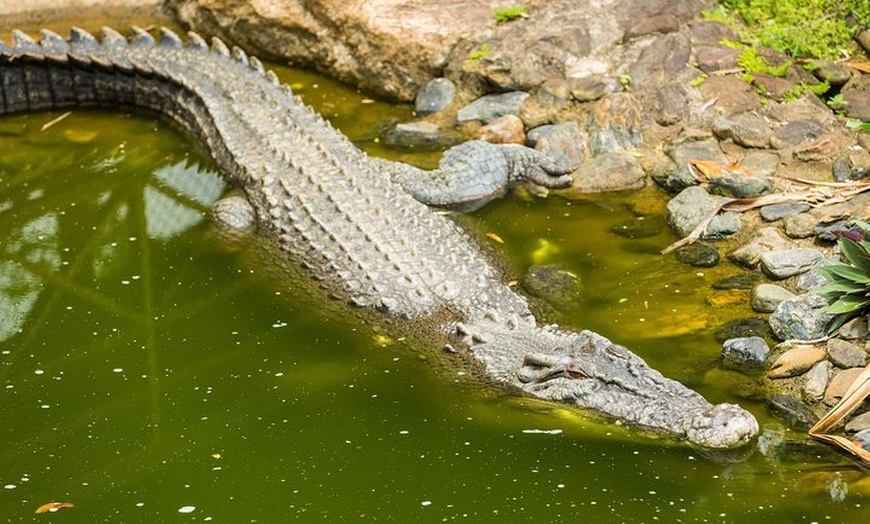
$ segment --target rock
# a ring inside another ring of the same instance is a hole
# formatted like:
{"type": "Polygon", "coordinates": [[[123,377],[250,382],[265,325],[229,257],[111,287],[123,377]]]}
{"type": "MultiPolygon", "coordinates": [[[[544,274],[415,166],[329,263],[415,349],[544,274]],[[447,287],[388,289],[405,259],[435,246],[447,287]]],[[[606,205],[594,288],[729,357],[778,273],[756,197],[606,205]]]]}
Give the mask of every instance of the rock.
{"type": "Polygon", "coordinates": [[[736,114],[757,109],[761,104],[761,96],[751,85],[734,75],[711,75],[698,88],[702,100],[716,100],[715,105],[727,114],[736,114]]]}
{"type": "Polygon", "coordinates": [[[759,367],[764,364],[769,354],[770,350],[766,342],[760,337],[754,336],[750,337],[735,338],[727,340],[723,345],[722,355],[723,359],[723,364],[727,367],[734,369],[742,369],[750,367],[759,367]]]}
{"type": "Polygon", "coordinates": [[[646,175],[634,157],[626,153],[604,153],[588,160],[572,173],[573,181],[571,192],[580,193],[592,193],[640,189],[645,186],[646,175]]]}
{"type": "Polygon", "coordinates": [[[797,239],[813,236],[815,227],[817,223],[817,219],[810,213],[805,213],[801,214],[789,215],[783,220],[783,226],[784,230],[789,237],[797,239]]]}
{"type": "Polygon", "coordinates": [[[830,244],[836,243],[843,233],[852,232],[861,232],[853,223],[852,220],[836,220],[832,221],[821,222],[816,225],[812,231],[818,242],[830,244]]]}
{"type": "Polygon", "coordinates": [[[732,320],[721,326],[715,332],[716,339],[721,342],[734,338],[739,338],[756,336],[764,338],[770,336],[770,327],[765,319],[757,317],[749,317],[732,320]]]}
{"type": "Polygon", "coordinates": [[[629,67],[628,71],[633,83],[640,85],[647,85],[655,83],[661,83],[682,73],[690,62],[691,54],[691,44],[687,36],[681,33],[671,33],[654,37],[652,41],[644,45],[636,62],[629,67]]]}
{"type": "Polygon", "coordinates": [[[723,140],[732,140],[740,146],[752,148],[765,148],[769,146],[771,133],[770,126],[764,118],[751,111],[737,114],[720,117],[714,122],[712,130],[716,136],[723,140]]]}
{"type": "Polygon", "coordinates": [[[795,295],[780,286],[772,284],[760,284],[752,290],[750,303],[754,312],[767,313],[773,312],[782,301],[795,297],[795,295]]]}
{"type": "Polygon", "coordinates": [[[450,80],[446,78],[436,78],[425,83],[417,93],[415,101],[415,110],[417,114],[422,116],[432,114],[440,111],[450,106],[453,101],[456,90],[456,85],[450,80]]]}
{"type": "Polygon", "coordinates": [[[521,280],[521,284],[526,291],[533,296],[544,300],[558,309],[563,310],[568,309],[579,303],[582,297],[582,283],[578,276],[555,265],[535,265],[530,267],[521,280]]]}
{"type": "Polygon", "coordinates": [[[833,316],[823,312],[827,302],[821,297],[810,293],[781,302],[770,316],[769,321],[772,333],[780,340],[814,340],[823,337],[827,326],[833,316]]]}
{"type": "Polygon", "coordinates": [[[843,85],[850,80],[851,76],[849,68],[845,66],[832,61],[819,59],[811,62],[813,76],[822,81],[827,81],[833,87],[838,87],[843,85]]]}
{"type": "Polygon", "coordinates": [[[775,174],[779,165],[780,158],[777,153],[765,151],[755,151],[753,150],[740,161],[740,165],[743,169],[756,176],[761,177],[769,177],[775,174]]]}
{"type": "Polygon", "coordinates": [[[823,134],[824,130],[821,125],[812,120],[796,120],[786,124],[775,132],[770,138],[770,145],[776,149],[782,149],[800,144],[800,143],[818,138],[823,134]]]}
{"type": "Polygon", "coordinates": [[[654,120],[660,125],[665,126],[669,126],[680,123],[686,118],[688,111],[688,100],[683,92],[669,86],[656,90],[656,104],[654,116],[654,120]]]}
{"type": "Polygon", "coordinates": [[[827,283],[827,279],[815,268],[814,268],[799,276],[795,284],[796,289],[802,292],[806,292],[827,283]]]}
{"type": "Polygon", "coordinates": [[[769,227],[758,230],[754,238],[747,243],[728,254],[728,258],[732,261],[745,267],[752,268],[756,267],[760,261],[762,253],[778,250],[787,249],[792,245],[781,236],[776,228],[769,227]]]}
{"type": "Polygon", "coordinates": [[[762,254],[760,258],[760,265],[763,272],[775,279],[784,279],[796,275],[801,274],[813,268],[820,260],[824,258],[823,254],[817,250],[809,248],[795,248],[786,250],[770,251],[762,254]]]}
{"type": "Polygon", "coordinates": [[[393,148],[405,150],[428,151],[437,151],[461,142],[463,138],[452,132],[444,131],[434,123],[428,122],[412,122],[410,123],[399,123],[381,136],[381,141],[386,145],[393,148]]]}
{"type": "Polygon", "coordinates": [[[826,358],[826,353],[824,349],[817,347],[797,347],[787,351],[775,359],[768,373],[768,377],[773,378],[786,378],[796,376],[804,373],[826,358]]]}
{"type": "Polygon", "coordinates": [[[611,226],[610,231],[616,235],[632,239],[646,238],[659,235],[664,230],[665,224],[663,219],[658,216],[637,216],[625,221],[620,222],[611,226]]]}
{"type": "Polygon", "coordinates": [[[806,374],[802,390],[802,394],[805,401],[812,403],[821,401],[827,388],[833,372],[833,366],[828,360],[823,360],[815,364],[806,374]]]}
{"type": "Polygon", "coordinates": [[[593,74],[585,77],[570,79],[569,86],[572,98],[579,102],[589,102],[597,100],[609,94],[622,91],[622,85],[616,78],[593,74]]]}
{"type": "Polygon", "coordinates": [[[857,33],[855,40],[859,43],[866,53],[870,54],[870,29],[865,28],[857,33]]]}
{"type": "Polygon", "coordinates": [[[771,397],[769,404],[772,410],[786,417],[790,425],[798,428],[807,429],[814,425],[817,419],[816,415],[802,402],[795,398],[785,394],[776,394],[771,397]]]}
{"type": "Polygon", "coordinates": [[[708,178],[709,186],[709,191],[714,194],[732,198],[741,198],[754,197],[768,194],[773,192],[773,183],[767,178],[748,175],[737,175],[725,174],[712,176],[708,178]]]}
{"type": "Polygon", "coordinates": [[[840,400],[845,392],[864,371],[864,368],[851,368],[843,370],[836,374],[830,382],[824,396],[824,400],[827,405],[834,405],[840,400]]]}
{"type": "MultiPolygon", "coordinates": [[[[667,204],[667,210],[668,222],[677,235],[681,237],[688,236],[701,222],[727,199],[707,193],[702,187],[690,187],[683,190],[667,204]]],[[[736,233],[740,228],[740,217],[735,213],[720,213],[712,219],[702,235],[702,238],[719,238],[736,233]]]]}
{"type": "Polygon", "coordinates": [[[766,222],[772,222],[794,214],[803,213],[812,208],[808,204],[800,202],[784,202],[765,206],[764,206],[759,209],[759,213],[762,220],[766,222]]]}
{"type": "Polygon", "coordinates": [[[659,33],[663,34],[676,32],[679,28],[680,22],[676,17],[670,14],[664,14],[641,19],[625,31],[624,38],[624,42],[638,37],[648,35],[654,33],[659,33]]]}
{"type": "Polygon", "coordinates": [[[728,164],[730,161],[723,153],[718,141],[712,138],[706,138],[695,140],[685,140],[676,142],[666,148],[666,152],[677,166],[686,166],[691,160],[703,160],[716,162],[722,164],[728,164]]]}
{"type": "Polygon", "coordinates": [[[855,77],[846,84],[840,92],[846,104],[845,109],[846,116],[852,118],[864,121],[870,121],[870,81],[862,77],[867,75],[860,75],[855,77]]]}
{"type": "Polygon", "coordinates": [[[711,288],[719,290],[730,290],[734,289],[741,290],[749,290],[756,286],[759,279],[759,276],[753,273],[743,273],[723,278],[711,284],[711,288]]]}
{"type": "Polygon", "coordinates": [[[852,435],[852,440],[859,446],[866,449],[870,446],[870,428],[859,431],[852,435]]]}
{"type": "Polygon", "coordinates": [[[865,149],[861,148],[857,150],[851,150],[838,157],[834,162],[832,168],[832,173],[835,181],[840,182],[844,182],[861,180],[870,176],[870,154],[865,149]]]}
{"type": "Polygon", "coordinates": [[[828,340],[827,345],[827,350],[829,358],[833,364],[840,368],[864,367],[867,363],[867,355],[864,350],[853,343],[843,340],[833,338],[828,340]]]}
{"type": "Polygon", "coordinates": [[[567,80],[563,78],[551,78],[546,80],[539,86],[534,95],[539,101],[543,105],[559,109],[564,108],[568,103],[572,95],[570,86],[567,80]]]}
{"type": "Polygon", "coordinates": [[[604,97],[593,104],[586,123],[586,129],[589,135],[589,147],[592,155],[597,156],[604,153],[621,152],[631,150],[641,145],[642,141],[641,126],[641,109],[634,97],[627,93],[615,93],[604,97]]]}
{"type": "Polygon", "coordinates": [[[676,259],[680,262],[695,267],[714,267],[719,263],[720,257],[716,247],[704,242],[697,242],[692,244],[680,247],[675,252],[676,259]]]}
{"type": "Polygon", "coordinates": [[[665,161],[657,164],[651,174],[652,179],[661,187],[671,194],[676,194],[688,187],[694,186],[699,184],[699,180],[694,177],[688,165],[684,165],[680,167],[672,161],[665,161]]]}
{"type": "Polygon", "coordinates": [[[870,428],[870,411],[867,411],[851,418],[845,425],[844,430],[848,435],[865,429],[870,428]]]}
{"type": "Polygon", "coordinates": [[[870,334],[870,328],[868,328],[868,319],[865,315],[861,317],[855,318],[847,322],[839,329],[838,334],[842,339],[850,340],[869,339],[868,334],[870,334]]]}
{"type": "Polygon", "coordinates": [[[723,70],[733,69],[738,67],[737,60],[741,53],[739,49],[732,48],[721,45],[695,45],[695,59],[698,68],[705,73],[712,73],[723,70]]]}
{"type": "Polygon", "coordinates": [[[815,139],[801,144],[793,149],[793,157],[797,160],[804,162],[832,162],[834,158],[839,156],[853,143],[852,139],[847,136],[837,133],[827,133],[815,139]]]}
{"type": "Polygon", "coordinates": [[[507,115],[519,116],[521,104],[530,96],[527,92],[515,91],[506,93],[489,95],[481,97],[460,109],[457,114],[457,121],[460,122],[480,121],[484,123],[489,123],[502,116],[507,115]]]}
{"type": "Polygon", "coordinates": [[[527,136],[527,141],[529,145],[538,151],[549,154],[555,158],[563,158],[569,166],[579,167],[585,158],[589,157],[587,146],[588,136],[575,121],[560,124],[540,126],[530,131],[527,136]]]}
{"type": "Polygon", "coordinates": [[[477,134],[477,137],[491,143],[504,144],[524,144],[526,140],[523,121],[518,117],[514,115],[503,115],[481,128],[477,134]]]}

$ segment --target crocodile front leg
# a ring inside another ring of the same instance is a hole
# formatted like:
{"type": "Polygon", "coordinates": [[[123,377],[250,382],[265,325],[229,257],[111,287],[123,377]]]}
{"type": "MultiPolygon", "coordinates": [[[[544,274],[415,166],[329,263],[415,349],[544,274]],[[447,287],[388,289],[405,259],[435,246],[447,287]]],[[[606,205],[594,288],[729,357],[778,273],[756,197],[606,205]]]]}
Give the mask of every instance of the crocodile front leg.
{"type": "Polygon", "coordinates": [[[383,161],[382,169],[388,173],[392,180],[419,201],[427,205],[453,207],[465,210],[475,209],[504,194],[511,182],[527,180],[548,188],[563,188],[569,186],[572,178],[566,174],[571,170],[569,166],[533,149],[513,144],[493,144],[478,140],[474,140],[455,146],[444,153],[437,170],[427,171],[398,163],[383,161]]]}

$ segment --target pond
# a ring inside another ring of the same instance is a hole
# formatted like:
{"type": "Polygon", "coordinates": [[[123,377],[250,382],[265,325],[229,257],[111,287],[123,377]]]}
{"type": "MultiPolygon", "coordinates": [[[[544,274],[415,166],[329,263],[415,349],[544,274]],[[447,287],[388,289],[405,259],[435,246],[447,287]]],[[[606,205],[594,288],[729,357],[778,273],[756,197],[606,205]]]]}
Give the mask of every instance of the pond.
{"type": "MultiPolygon", "coordinates": [[[[758,416],[764,436],[737,454],[712,454],[587,417],[566,407],[535,402],[479,383],[459,369],[436,369],[416,345],[390,338],[320,306],[298,286],[270,278],[270,272],[215,240],[205,213],[226,189],[209,161],[187,137],[148,116],[77,110],[59,120],[63,111],[0,117],[0,495],[0,522],[260,522],[444,522],[550,522],[579,518],[589,522],[859,522],[870,499],[870,481],[844,457],[810,441],[769,414],[752,378],[720,369],[715,331],[725,321],[748,313],[746,303],[721,306],[709,284],[739,270],[724,263],[711,271],[687,267],[657,252],[674,240],[663,223],[664,196],[653,189],[570,202],[557,197],[542,199],[515,193],[461,220],[477,235],[506,257],[505,265],[518,274],[534,263],[557,264],[578,276],[584,287],[581,300],[550,318],[576,328],[590,328],[632,349],[658,369],[718,402],[738,402],[758,416]],[[75,504],[52,514],[33,515],[37,508],[52,501],[75,504]],[[656,225],[648,235],[624,235],[642,221],[656,225]]],[[[309,73],[279,68],[280,76],[353,139],[372,152],[431,166],[433,156],[388,153],[374,140],[382,121],[411,119],[409,107],[387,105],[309,73]]]]}

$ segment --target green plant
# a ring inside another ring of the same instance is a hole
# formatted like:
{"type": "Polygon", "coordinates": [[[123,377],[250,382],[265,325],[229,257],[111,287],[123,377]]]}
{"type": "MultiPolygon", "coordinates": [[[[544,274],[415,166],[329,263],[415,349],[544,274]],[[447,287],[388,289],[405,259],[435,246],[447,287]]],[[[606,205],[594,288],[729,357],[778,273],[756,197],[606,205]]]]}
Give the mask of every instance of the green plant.
{"type": "Polygon", "coordinates": [[[853,119],[846,122],[845,126],[849,129],[856,129],[862,131],[870,131],[870,122],[865,122],[857,119],[853,119]]]}
{"type": "Polygon", "coordinates": [[[838,93],[827,100],[826,104],[831,108],[836,110],[840,110],[844,109],[848,106],[848,102],[842,94],[843,93],[838,93]]]}
{"type": "Polygon", "coordinates": [[[818,267],[818,271],[827,279],[828,283],[812,291],[823,297],[828,303],[825,312],[834,316],[829,326],[829,332],[834,332],[847,321],[858,316],[870,314],[870,224],[860,221],[855,223],[859,229],[858,235],[841,237],[838,243],[843,256],[847,262],[832,262],[818,267]]]}
{"type": "Polygon", "coordinates": [[[482,58],[486,57],[490,55],[491,51],[487,43],[483,43],[477,50],[471,51],[468,55],[468,60],[478,60],[482,58]]]}
{"type": "Polygon", "coordinates": [[[702,75],[697,76],[690,81],[690,86],[693,87],[697,87],[704,83],[708,77],[708,75],[704,73],[700,74],[702,75]]]}
{"type": "Polygon", "coordinates": [[[497,23],[502,23],[514,21],[518,19],[528,17],[528,10],[526,6],[520,5],[516,6],[502,8],[494,11],[493,15],[497,23]]]}
{"type": "Polygon", "coordinates": [[[619,75],[618,79],[621,85],[625,87],[628,87],[632,82],[632,78],[630,74],[625,73],[620,75],[619,75]]]}
{"type": "Polygon", "coordinates": [[[738,56],[737,61],[738,65],[746,70],[747,72],[765,74],[772,76],[781,78],[786,76],[788,69],[791,65],[791,61],[788,61],[778,66],[771,66],[765,57],[759,55],[756,49],[752,48],[745,48],[742,53],[738,56]]]}

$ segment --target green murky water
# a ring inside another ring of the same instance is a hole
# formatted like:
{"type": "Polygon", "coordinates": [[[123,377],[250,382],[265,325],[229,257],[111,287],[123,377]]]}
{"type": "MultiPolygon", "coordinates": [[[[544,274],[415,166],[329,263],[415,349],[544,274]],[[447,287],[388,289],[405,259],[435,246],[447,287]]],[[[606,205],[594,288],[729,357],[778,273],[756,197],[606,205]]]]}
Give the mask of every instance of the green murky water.
{"type": "MultiPolygon", "coordinates": [[[[647,221],[661,220],[662,199],[652,192],[580,202],[509,197],[467,219],[474,231],[501,236],[509,265],[520,272],[534,262],[559,263],[582,279],[585,297],[559,322],[593,329],[635,350],[656,367],[718,401],[739,401],[759,417],[766,436],[740,456],[715,456],[582,418],[573,412],[477,387],[458,371],[437,371],[401,342],[384,346],[369,329],[317,311],[290,282],[270,285],[263,269],[246,265],[211,241],[204,212],[224,188],[206,158],[162,122],[136,115],[78,112],[41,131],[59,112],[0,118],[0,522],[288,522],[376,521],[381,522],[552,522],[575,518],[588,522],[860,522],[870,501],[870,482],[845,459],[790,432],[758,403],[744,398],[752,381],[717,368],[716,326],[749,310],[746,306],[709,307],[710,283],[737,270],[726,266],[698,272],[655,253],[672,240],[667,232],[633,240],[613,233],[641,215],[647,221]],[[36,508],[51,501],[76,504],[55,514],[33,515],[36,508]]],[[[320,78],[284,71],[304,96],[366,147],[381,152],[371,139],[384,118],[407,118],[409,109],[376,103],[320,78]]]]}

